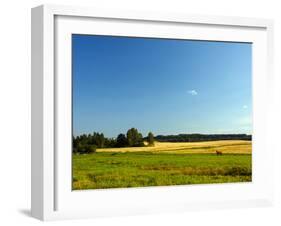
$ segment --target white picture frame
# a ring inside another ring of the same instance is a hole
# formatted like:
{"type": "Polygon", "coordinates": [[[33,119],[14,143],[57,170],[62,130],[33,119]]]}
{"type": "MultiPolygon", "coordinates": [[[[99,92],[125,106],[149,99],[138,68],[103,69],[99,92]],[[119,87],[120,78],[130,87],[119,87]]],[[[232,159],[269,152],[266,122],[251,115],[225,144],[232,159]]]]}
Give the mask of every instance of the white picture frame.
{"type": "Polygon", "coordinates": [[[272,87],[274,82],[272,70],[273,56],[273,24],[272,20],[247,18],[156,13],[148,12],[116,11],[65,6],[44,5],[32,9],[32,187],[31,213],[33,217],[43,220],[49,220],[123,215],[181,211],[199,209],[260,206],[271,205],[273,201],[273,182],[268,173],[273,171],[273,151],[265,138],[270,135],[267,124],[268,118],[271,114],[272,87]],[[253,182],[249,183],[198,185],[190,185],[159,187],[78,191],[71,191],[71,136],[71,110],[71,47],[70,36],[73,33],[123,35],[129,36],[154,37],[160,37],[207,40],[252,42],[254,46],[253,53],[253,168],[253,182]]]}

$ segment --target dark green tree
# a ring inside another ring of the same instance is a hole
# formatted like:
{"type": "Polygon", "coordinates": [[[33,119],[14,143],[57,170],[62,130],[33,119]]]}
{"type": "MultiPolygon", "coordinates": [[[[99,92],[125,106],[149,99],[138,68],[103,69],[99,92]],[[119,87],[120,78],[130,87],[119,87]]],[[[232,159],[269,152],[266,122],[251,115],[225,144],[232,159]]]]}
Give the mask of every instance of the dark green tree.
{"type": "Polygon", "coordinates": [[[95,145],[83,144],[85,145],[79,144],[77,148],[77,152],[80,154],[88,154],[95,153],[96,151],[96,147],[95,145]]]}
{"type": "Polygon", "coordinates": [[[148,145],[150,146],[154,146],[154,136],[152,132],[149,132],[148,135],[148,139],[147,137],[148,141],[148,145]]]}
{"type": "Polygon", "coordinates": [[[103,148],[105,144],[105,140],[106,140],[103,133],[98,133],[94,132],[93,134],[88,136],[88,141],[87,143],[92,145],[96,145],[99,148],[103,148]]]}
{"type": "Polygon", "coordinates": [[[135,128],[132,128],[128,130],[126,136],[127,134],[127,138],[128,146],[143,146],[143,143],[142,134],[138,132],[139,131],[135,128]]]}
{"type": "Polygon", "coordinates": [[[104,147],[109,148],[113,148],[117,146],[116,143],[117,143],[116,139],[112,138],[105,138],[105,140],[104,147]]]}
{"type": "Polygon", "coordinates": [[[97,147],[102,148],[104,147],[105,139],[104,134],[103,133],[99,134],[98,132],[97,143],[97,147]]]}
{"type": "Polygon", "coordinates": [[[119,134],[117,137],[116,142],[116,146],[119,147],[126,147],[128,144],[127,138],[126,138],[125,134],[119,134]]]}
{"type": "Polygon", "coordinates": [[[136,146],[140,147],[145,146],[143,141],[143,137],[141,133],[138,133],[138,137],[137,142],[135,146],[136,146]]]}

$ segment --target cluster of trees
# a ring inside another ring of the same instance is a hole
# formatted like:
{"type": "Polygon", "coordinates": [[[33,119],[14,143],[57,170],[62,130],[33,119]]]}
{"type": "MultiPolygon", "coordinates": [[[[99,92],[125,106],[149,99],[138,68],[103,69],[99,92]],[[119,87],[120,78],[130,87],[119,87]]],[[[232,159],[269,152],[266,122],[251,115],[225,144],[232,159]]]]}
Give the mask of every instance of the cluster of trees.
{"type": "Polygon", "coordinates": [[[142,134],[138,132],[137,128],[132,128],[128,130],[126,134],[119,134],[116,139],[114,138],[106,138],[103,133],[98,133],[94,132],[93,134],[87,134],[89,135],[84,134],[76,137],[73,137],[73,152],[82,154],[85,153],[93,153],[95,152],[97,148],[102,148],[135,147],[140,147],[145,146],[144,141],[147,140],[149,146],[153,146],[154,144],[154,137],[153,135],[150,131],[147,137],[148,138],[143,138],[142,134]]]}
{"type": "Polygon", "coordinates": [[[96,148],[102,148],[104,147],[106,143],[110,142],[110,140],[106,138],[105,138],[103,133],[98,133],[94,132],[93,134],[87,134],[89,135],[83,134],[82,135],[75,137],[73,137],[73,152],[76,153],[92,153],[96,151],[96,148]]]}
{"type": "Polygon", "coordinates": [[[160,142],[192,142],[207,141],[226,140],[251,140],[252,138],[252,136],[251,135],[243,134],[180,134],[176,135],[159,135],[155,137],[155,141],[156,140],[160,142]]]}
{"type": "Polygon", "coordinates": [[[150,131],[147,136],[148,137],[143,137],[141,133],[135,128],[130,128],[126,134],[121,133],[115,138],[109,138],[105,137],[103,133],[99,133],[95,132],[92,134],[84,134],[79,136],[73,137],[73,152],[82,154],[85,153],[94,153],[97,148],[109,148],[132,147],[141,147],[145,146],[144,141],[147,141],[147,146],[153,146],[155,140],[161,142],[194,142],[205,141],[228,140],[251,140],[253,136],[245,134],[189,134],[167,135],[159,135],[155,137],[150,131]]]}

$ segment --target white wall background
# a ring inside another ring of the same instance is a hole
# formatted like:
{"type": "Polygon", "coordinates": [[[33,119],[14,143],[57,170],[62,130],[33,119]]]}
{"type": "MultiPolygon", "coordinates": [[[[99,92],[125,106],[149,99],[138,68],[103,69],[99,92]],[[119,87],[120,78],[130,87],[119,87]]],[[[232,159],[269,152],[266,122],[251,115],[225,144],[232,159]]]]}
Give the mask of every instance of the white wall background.
{"type": "MultiPolygon", "coordinates": [[[[30,117],[30,12],[30,8],[45,3],[68,4],[103,8],[145,10],[199,14],[224,15],[270,18],[275,19],[275,74],[277,78],[276,83],[277,88],[276,93],[277,98],[275,116],[281,115],[280,105],[281,101],[280,69],[281,53],[281,7],[278,0],[228,0],[191,0],[115,0],[57,0],[52,2],[48,0],[43,1],[27,0],[7,0],[1,2],[0,15],[0,114],[0,215],[0,225],[37,225],[43,223],[30,217],[30,117]]],[[[189,212],[185,213],[125,217],[102,219],[49,222],[50,225],[137,225],[217,225],[236,225],[281,225],[281,220],[280,216],[281,210],[281,146],[280,151],[275,153],[275,177],[276,202],[274,207],[266,208],[222,210],[189,212]]],[[[277,145],[281,138],[280,127],[280,120],[277,120],[274,128],[276,135],[273,145],[277,145]]]]}

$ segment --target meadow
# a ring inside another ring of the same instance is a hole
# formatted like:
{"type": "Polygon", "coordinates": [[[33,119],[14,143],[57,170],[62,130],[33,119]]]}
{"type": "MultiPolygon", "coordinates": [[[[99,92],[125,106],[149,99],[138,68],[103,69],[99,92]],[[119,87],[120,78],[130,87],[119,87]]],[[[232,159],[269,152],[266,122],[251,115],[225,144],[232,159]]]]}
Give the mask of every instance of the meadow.
{"type": "Polygon", "coordinates": [[[73,190],[86,189],[121,188],[130,187],[162,186],[171,185],[200,184],[218,183],[239,182],[250,182],[252,179],[252,146],[251,141],[233,140],[224,140],[220,141],[194,142],[155,142],[155,146],[147,147],[105,148],[101,149],[97,149],[96,153],[88,154],[73,154],[73,190]],[[222,152],[222,155],[217,155],[216,151],[222,152]]]}

